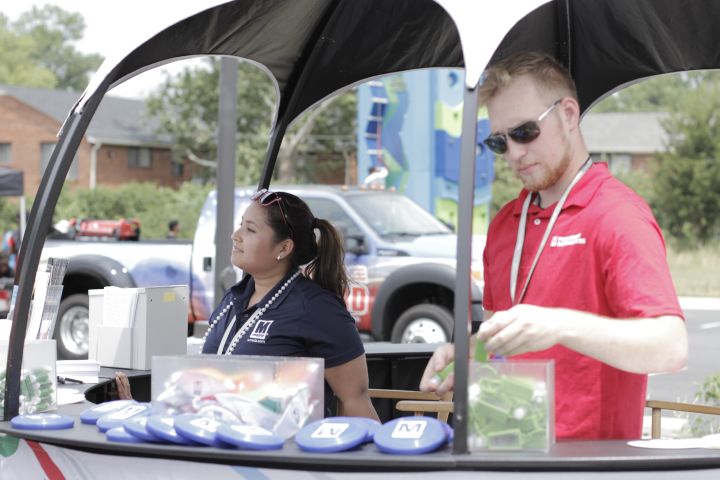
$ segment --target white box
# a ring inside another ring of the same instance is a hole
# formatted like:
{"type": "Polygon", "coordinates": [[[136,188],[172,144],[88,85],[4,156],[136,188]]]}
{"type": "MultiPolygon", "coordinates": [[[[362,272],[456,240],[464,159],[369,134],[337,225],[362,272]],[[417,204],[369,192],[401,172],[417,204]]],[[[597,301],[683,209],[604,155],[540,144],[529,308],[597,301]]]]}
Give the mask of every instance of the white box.
{"type": "Polygon", "coordinates": [[[186,354],[187,345],[188,287],[184,285],[135,288],[123,290],[137,292],[137,301],[134,317],[128,327],[103,325],[104,290],[89,290],[89,358],[99,361],[102,366],[146,370],[150,370],[152,355],[171,355],[186,354]]]}

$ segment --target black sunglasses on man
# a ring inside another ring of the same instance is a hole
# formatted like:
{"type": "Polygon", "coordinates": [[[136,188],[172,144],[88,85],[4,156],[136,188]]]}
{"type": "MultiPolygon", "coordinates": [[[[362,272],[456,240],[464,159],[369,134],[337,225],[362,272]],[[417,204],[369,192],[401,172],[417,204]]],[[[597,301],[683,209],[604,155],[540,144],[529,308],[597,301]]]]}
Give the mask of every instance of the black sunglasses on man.
{"type": "Polygon", "coordinates": [[[507,142],[508,137],[515,142],[521,144],[527,144],[535,140],[539,136],[541,132],[539,124],[546,116],[550,114],[553,110],[563,99],[558,99],[534,121],[528,121],[516,127],[509,130],[505,133],[495,133],[487,137],[483,143],[493,152],[500,155],[506,153],[508,147],[507,142]]]}

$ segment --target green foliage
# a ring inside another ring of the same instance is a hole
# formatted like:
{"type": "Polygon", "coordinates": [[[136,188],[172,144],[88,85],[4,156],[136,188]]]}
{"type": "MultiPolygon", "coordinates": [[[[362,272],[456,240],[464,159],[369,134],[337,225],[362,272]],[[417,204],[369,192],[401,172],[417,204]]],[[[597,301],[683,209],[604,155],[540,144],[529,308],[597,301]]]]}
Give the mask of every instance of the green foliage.
{"type": "MultiPolygon", "coordinates": [[[[0,235],[1,235],[8,231],[18,228],[17,222],[19,211],[19,199],[14,197],[0,197],[0,235]]],[[[28,212],[30,207],[28,206],[28,212]]],[[[29,203],[25,204],[29,205],[29,203]]]]}
{"type": "Polygon", "coordinates": [[[37,47],[33,39],[27,36],[18,35],[11,28],[7,18],[0,13],[0,83],[15,85],[21,85],[33,87],[54,88],[57,84],[57,79],[51,70],[42,65],[37,64],[34,60],[34,52],[37,47]]]}
{"type": "Polygon", "coordinates": [[[653,112],[672,111],[682,104],[682,98],[685,92],[694,90],[705,82],[718,78],[718,73],[710,71],[694,71],[653,77],[627,87],[609,96],[592,108],[593,112],[653,112]]]}
{"type": "Polygon", "coordinates": [[[717,213],[720,209],[720,83],[715,76],[714,81],[707,81],[685,94],[679,109],[670,115],[663,125],[669,136],[669,144],[666,152],[660,155],[660,161],[654,177],[652,205],[663,230],[668,233],[679,247],[692,248],[716,239],[720,230],[720,223],[717,213]]]}
{"type": "Polygon", "coordinates": [[[655,170],[650,166],[649,171],[633,170],[620,173],[614,176],[619,180],[629,187],[645,200],[651,207],[654,196],[653,172],[655,170]]]}
{"type": "Polygon", "coordinates": [[[28,11],[21,14],[17,21],[10,23],[6,17],[0,14],[0,83],[49,88],[80,90],[85,88],[89,80],[89,75],[96,70],[103,58],[97,54],[84,54],[76,50],[73,43],[82,38],[85,28],[85,22],[80,14],[68,12],[56,6],[46,5],[42,7],[34,6],[28,11]]]}
{"type": "MultiPolygon", "coordinates": [[[[166,77],[164,84],[147,98],[147,115],[159,120],[160,126],[158,133],[171,135],[174,140],[174,151],[177,158],[186,158],[206,167],[201,175],[207,180],[215,177],[217,131],[218,125],[220,58],[208,57],[203,65],[187,68],[178,75],[166,77]]],[[[261,164],[269,135],[275,92],[272,82],[263,71],[247,62],[240,62],[238,69],[237,124],[238,152],[237,182],[243,184],[257,183],[259,176],[261,164]]]]}
{"type": "MultiPolygon", "coordinates": [[[[689,420],[682,432],[683,436],[700,437],[711,434],[720,433],[720,417],[705,415],[692,414],[684,416],[689,420]]],[[[720,406],[720,372],[706,377],[694,395],[693,403],[709,406],[720,406]]]]}
{"type": "Polygon", "coordinates": [[[54,220],[75,218],[128,219],[139,219],[141,226],[141,239],[158,239],[165,238],[168,220],[175,219],[179,220],[181,227],[179,239],[192,239],[201,208],[211,187],[185,183],[177,190],[148,183],[130,183],[118,188],[99,187],[94,190],[78,189],[63,192],[55,209],[54,220]]]}
{"type": "MultiPolygon", "coordinates": [[[[207,182],[215,177],[220,62],[218,58],[208,58],[204,65],[186,68],[181,74],[167,77],[163,85],[148,97],[146,114],[160,120],[158,134],[171,135],[175,142],[175,155],[205,167],[201,175],[207,182]]],[[[343,164],[355,150],[356,94],[351,90],[311,109],[295,121],[287,131],[278,159],[277,178],[287,183],[313,181],[322,176],[323,170],[343,164]]],[[[269,139],[276,98],[274,84],[264,71],[247,62],[240,62],[238,67],[237,108],[237,163],[236,184],[251,185],[258,182],[269,139]]]]}
{"type": "Polygon", "coordinates": [[[357,153],[357,90],[351,89],[329,98],[300,115],[287,132],[278,158],[279,168],[277,169],[279,180],[286,183],[324,183],[324,177],[338,170],[344,170],[351,157],[357,153]]]}
{"type": "Polygon", "coordinates": [[[507,162],[500,156],[496,156],[494,163],[494,171],[495,179],[492,185],[492,195],[490,216],[491,218],[508,202],[517,197],[523,187],[522,183],[509,166],[507,162]]]}

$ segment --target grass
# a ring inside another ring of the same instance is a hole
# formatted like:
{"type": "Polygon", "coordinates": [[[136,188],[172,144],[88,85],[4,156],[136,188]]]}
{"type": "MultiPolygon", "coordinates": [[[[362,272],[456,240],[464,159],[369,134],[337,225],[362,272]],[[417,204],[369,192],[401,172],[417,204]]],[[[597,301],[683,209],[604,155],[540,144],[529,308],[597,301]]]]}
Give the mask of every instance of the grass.
{"type": "Polygon", "coordinates": [[[716,297],[720,297],[720,245],[703,246],[697,250],[687,251],[678,251],[668,247],[668,261],[672,277],[679,296],[716,297]]]}

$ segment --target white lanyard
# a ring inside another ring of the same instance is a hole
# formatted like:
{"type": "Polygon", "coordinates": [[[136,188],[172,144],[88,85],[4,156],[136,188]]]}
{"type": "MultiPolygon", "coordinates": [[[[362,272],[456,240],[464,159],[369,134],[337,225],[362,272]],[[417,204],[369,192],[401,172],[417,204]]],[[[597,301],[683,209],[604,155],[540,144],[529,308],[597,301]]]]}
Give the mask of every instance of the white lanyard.
{"type": "Polygon", "coordinates": [[[511,267],[510,284],[510,288],[511,300],[514,305],[521,303],[527,289],[529,282],[553,227],[571,190],[589,169],[593,163],[590,156],[588,158],[571,182],[566,188],[556,205],[546,228],[545,232],[525,281],[524,285],[517,300],[515,299],[517,281],[525,234],[527,215],[533,192],[529,192],[523,204],[511,267]]]}
{"type": "Polygon", "coordinates": [[[231,321],[227,327],[226,328],[224,334],[220,343],[218,347],[217,353],[218,355],[222,354],[223,351],[227,340],[231,332],[236,321],[236,315],[234,315],[231,321]]]}
{"type": "MultiPolygon", "coordinates": [[[[264,309],[258,307],[254,313],[251,316],[245,323],[242,328],[237,332],[233,338],[233,343],[237,344],[244,334],[246,330],[250,328],[264,312],[264,309]]],[[[225,332],[217,350],[218,355],[222,354],[226,343],[236,321],[237,316],[235,315],[232,319],[230,323],[226,328],[225,332]]]]}

